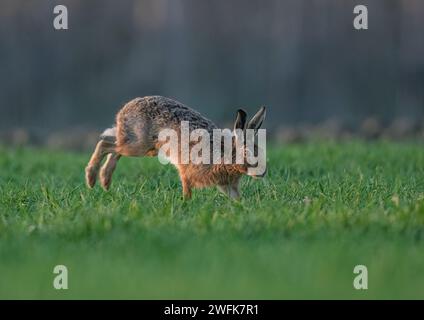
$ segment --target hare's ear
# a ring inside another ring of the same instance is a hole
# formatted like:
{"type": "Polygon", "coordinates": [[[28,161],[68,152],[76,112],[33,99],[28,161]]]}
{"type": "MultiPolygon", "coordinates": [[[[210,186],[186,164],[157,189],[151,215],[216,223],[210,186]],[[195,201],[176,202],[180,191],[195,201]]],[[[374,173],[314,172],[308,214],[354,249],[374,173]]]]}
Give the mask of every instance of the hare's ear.
{"type": "Polygon", "coordinates": [[[234,125],[234,134],[237,140],[240,141],[244,141],[243,136],[244,138],[244,132],[246,127],[246,123],[247,115],[245,111],[241,109],[238,109],[237,114],[237,116],[234,125]]]}
{"type": "Polygon", "coordinates": [[[245,111],[241,109],[239,109],[238,108],[237,115],[234,125],[234,131],[236,131],[238,129],[245,130],[246,122],[247,115],[245,111]]]}
{"type": "Polygon", "coordinates": [[[265,118],[266,113],[266,109],[263,105],[259,110],[252,118],[248,123],[247,125],[247,129],[251,129],[258,130],[261,126],[265,118]]]}

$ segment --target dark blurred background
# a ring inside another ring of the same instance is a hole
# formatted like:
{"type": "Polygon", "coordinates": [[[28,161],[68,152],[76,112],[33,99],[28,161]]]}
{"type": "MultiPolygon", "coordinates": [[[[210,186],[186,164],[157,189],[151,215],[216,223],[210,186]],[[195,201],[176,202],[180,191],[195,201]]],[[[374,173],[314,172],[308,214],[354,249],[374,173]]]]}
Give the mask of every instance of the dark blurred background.
{"type": "Polygon", "coordinates": [[[31,143],[58,147],[85,148],[92,145],[101,129],[111,125],[118,108],[133,97],[157,94],[172,97],[198,110],[220,125],[231,125],[236,108],[243,107],[251,113],[264,104],[269,110],[266,126],[278,142],[293,142],[319,136],[334,139],[360,136],[365,138],[424,139],[424,0],[218,0],[64,0],[56,1],[0,0],[0,141],[11,144],[31,143]],[[353,7],[358,4],[368,5],[370,29],[359,31],[353,28],[353,7]],[[53,7],[58,4],[66,5],[69,13],[69,30],[58,31],[53,28],[53,7]]]}

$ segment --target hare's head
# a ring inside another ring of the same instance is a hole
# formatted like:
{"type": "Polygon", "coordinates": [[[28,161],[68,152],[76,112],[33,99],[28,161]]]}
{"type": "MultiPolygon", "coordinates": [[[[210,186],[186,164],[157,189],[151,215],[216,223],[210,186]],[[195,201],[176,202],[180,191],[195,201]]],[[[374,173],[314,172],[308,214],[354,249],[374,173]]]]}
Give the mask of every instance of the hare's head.
{"type": "Polygon", "coordinates": [[[234,126],[234,148],[236,155],[238,152],[243,160],[241,165],[239,164],[241,171],[246,174],[255,178],[262,178],[266,172],[266,141],[265,130],[259,134],[260,128],[265,118],[266,112],[266,107],[261,107],[257,113],[247,123],[247,115],[245,111],[241,109],[238,110],[234,126]]]}

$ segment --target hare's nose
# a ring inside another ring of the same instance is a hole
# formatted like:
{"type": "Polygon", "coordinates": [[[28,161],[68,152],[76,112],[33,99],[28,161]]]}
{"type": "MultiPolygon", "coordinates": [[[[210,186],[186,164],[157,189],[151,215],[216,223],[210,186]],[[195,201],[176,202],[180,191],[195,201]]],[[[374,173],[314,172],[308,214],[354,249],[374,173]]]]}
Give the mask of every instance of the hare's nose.
{"type": "Polygon", "coordinates": [[[261,174],[252,175],[253,178],[262,178],[266,175],[267,171],[267,168],[265,168],[264,172],[261,174]]]}
{"type": "Polygon", "coordinates": [[[266,175],[267,171],[267,168],[265,168],[264,172],[260,175],[258,175],[258,177],[262,178],[266,175]]]}

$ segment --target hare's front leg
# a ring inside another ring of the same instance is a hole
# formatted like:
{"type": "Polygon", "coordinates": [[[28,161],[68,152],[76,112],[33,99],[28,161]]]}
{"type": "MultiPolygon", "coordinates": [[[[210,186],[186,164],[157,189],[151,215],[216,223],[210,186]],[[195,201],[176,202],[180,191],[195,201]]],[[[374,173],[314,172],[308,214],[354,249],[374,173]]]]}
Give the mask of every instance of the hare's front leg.
{"type": "Polygon", "coordinates": [[[190,199],[191,199],[192,194],[190,181],[187,180],[189,179],[183,178],[181,179],[183,191],[183,198],[187,200],[190,199]]]}
{"type": "Polygon", "coordinates": [[[180,180],[182,185],[183,193],[183,198],[187,200],[191,198],[192,194],[191,188],[192,190],[192,184],[186,173],[186,171],[187,167],[182,165],[179,166],[177,166],[178,174],[179,172],[180,180]]]}

